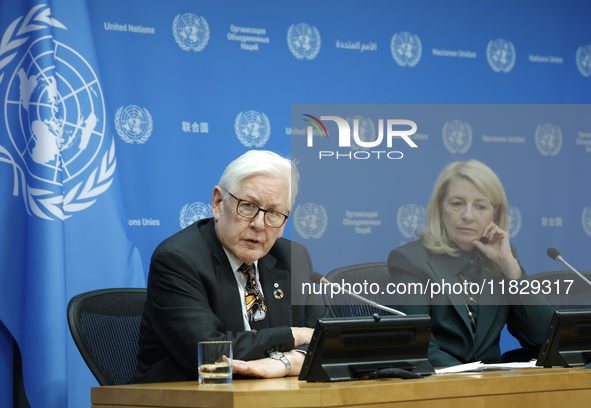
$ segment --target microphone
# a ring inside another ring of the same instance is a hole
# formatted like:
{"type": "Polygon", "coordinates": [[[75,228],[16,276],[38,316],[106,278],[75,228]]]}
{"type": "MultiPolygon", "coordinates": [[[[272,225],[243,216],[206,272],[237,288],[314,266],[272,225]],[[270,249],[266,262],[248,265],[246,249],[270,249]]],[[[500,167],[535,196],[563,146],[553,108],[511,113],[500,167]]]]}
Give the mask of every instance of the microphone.
{"type": "Polygon", "coordinates": [[[547,249],[547,255],[554,260],[561,262],[574,272],[582,279],[588,284],[591,285],[591,281],[590,281],[578,271],[565,261],[558,250],[552,247],[551,247],[547,249]]]}
{"type": "Polygon", "coordinates": [[[346,289],[342,287],[337,283],[333,283],[328,280],[321,274],[315,271],[310,274],[310,279],[313,283],[320,284],[324,284],[330,286],[335,285],[346,294],[374,307],[396,315],[402,316],[406,316],[406,314],[402,312],[397,310],[377,303],[373,301],[351,292],[346,289]]]}

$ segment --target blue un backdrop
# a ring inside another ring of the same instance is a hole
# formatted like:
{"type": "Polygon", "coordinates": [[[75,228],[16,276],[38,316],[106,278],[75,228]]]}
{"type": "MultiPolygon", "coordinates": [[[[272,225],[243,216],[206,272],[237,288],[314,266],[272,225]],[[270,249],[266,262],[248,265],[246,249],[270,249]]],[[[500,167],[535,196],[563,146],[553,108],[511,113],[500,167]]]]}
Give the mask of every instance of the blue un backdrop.
{"type": "MultiPolygon", "coordinates": [[[[385,261],[390,249],[413,239],[438,172],[450,161],[477,158],[496,170],[508,191],[512,239],[528,274],[562,268],[543,254],[548,246],[556,246],[575,267],[590,270],[591,218],[591,121],[588,113],[591,91],[591,5],[585,1],[448,1],[422,0],[410,2],[373,1],[273,2],[165,0],[0,0],[0,101],[3,126],[0,135],[0,216],[4,221],[0,241],[0,360],[0,406],[12,405],[12,339],[21,347],[26,393],[32,407],[53,408],[89,406],[90,386],[97,385],[73,344],[66,324],[66,304],[73,295],[89,290],[117,286],[145,286],[150,256],[160,241],[202,217],[210,216],[211,192],[226,164],[248,149],[267,149],[290,157],[293,138],[301,137],[307,124],[292,106],[319,106],[316,112],[360,120],[360,131],[371,136],[381,119],[411,119],[417,123],[416,150],[399,139],[392,148],[405,156],[397,160],[327,160],[320,169],[302,159],[302,190],[285,235],[308,246],[317,270],[324,274],[335,268],[355,263],[385,261]],[[322,214],[322,223],[309,225],[298,219],[297,215],[322,214]],[[384,114],[375,113],[380,107],[390,107],[384,114]]],[[[508,338],[502,342],[505,349],[514,345],[508,338]]]]}

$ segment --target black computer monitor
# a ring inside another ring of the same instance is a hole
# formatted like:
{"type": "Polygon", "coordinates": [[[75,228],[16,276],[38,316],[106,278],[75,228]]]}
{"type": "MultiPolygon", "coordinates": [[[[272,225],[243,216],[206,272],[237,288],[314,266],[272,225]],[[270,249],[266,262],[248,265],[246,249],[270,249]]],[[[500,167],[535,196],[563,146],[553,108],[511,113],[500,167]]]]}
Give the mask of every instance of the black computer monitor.
{"type": "Polygon", "coordinates": [[[380,377],[379,372],[398,372],[409,373],[415,376],[426,376],[435,372],[427,358],[430,336],[431,321],[429,315],[395,316],[381,316],[375,315],[371,317],[329,318],[319,320],[315,329],[298,379],[312,382],[328,382],[380,377]]]}
{"type": "Polygon", "coordinates": [[[545,341],[541,348],[536,365],[547,367],[557,366],[570,367],[588,365],[591,361],[591,310],[561,310],[554,312],[546,337],[545,341]]]}

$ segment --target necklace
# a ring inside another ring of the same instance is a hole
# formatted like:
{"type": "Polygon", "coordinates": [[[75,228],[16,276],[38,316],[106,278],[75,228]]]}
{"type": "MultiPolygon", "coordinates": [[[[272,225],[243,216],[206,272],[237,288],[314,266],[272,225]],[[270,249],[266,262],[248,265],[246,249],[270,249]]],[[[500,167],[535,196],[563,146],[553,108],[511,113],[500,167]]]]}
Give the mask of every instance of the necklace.
{"type": "MultiPolygon", "coordinates": [[[[460,274],[458,274],[458,276],[464,283],[463,288],[463,292],[466,298],[472,303],[476,305],[479,305],[478,301],[471,296],[470,295],[467,291],[466,288],[468,281],[460,274]]],[[[474,314],[470,308],[470,307],[466,301],[464,301],[468,315],[472,323],[472,326],[473,330],[476,330],[476,321],[474,317],[474,314]]]]}
{"type": "Polygon", "coordinates": [[[467,303],[465,304],[467,311],[469,317],[470,317],[472,324],[473,330],[477,329],[476,328],[476,322],[474,318],[473,314],[469,307],[467,303]]]}
{"type": "Polygon", "coordinates": [[[467,292],[466,287],[468,285],[469,281],[463,277],[464,276],[460,274],[456,275],[462,280],[463,280],[464,285],[463,286],[463,291],[466,297],[471,303],[475,304],[479,304],[477,300],[475,299],[467,292]]]}

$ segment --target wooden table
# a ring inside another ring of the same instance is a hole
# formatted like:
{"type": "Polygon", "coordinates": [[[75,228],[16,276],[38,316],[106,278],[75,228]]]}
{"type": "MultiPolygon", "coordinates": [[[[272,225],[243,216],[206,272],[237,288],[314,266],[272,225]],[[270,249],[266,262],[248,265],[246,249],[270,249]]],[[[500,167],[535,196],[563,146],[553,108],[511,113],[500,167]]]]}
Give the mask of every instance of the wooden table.
{"type": "Polygon", "coordinates": [[[91,391],[92,408],[134,408],[145,407],[186,408],[205,407],[276,408],[299,407],[406,407],[477,408],[580,407],[591,407],[591,371],[580,368],[530,368],[517,370],[435,375],[427,378],[410,380],[392,379],[338,382],[330,383],[306,383],[295,378],[236,380],[231,384],[213,385],[200,385],[196,382],[185,382],[93,387],[91,391]]]}

